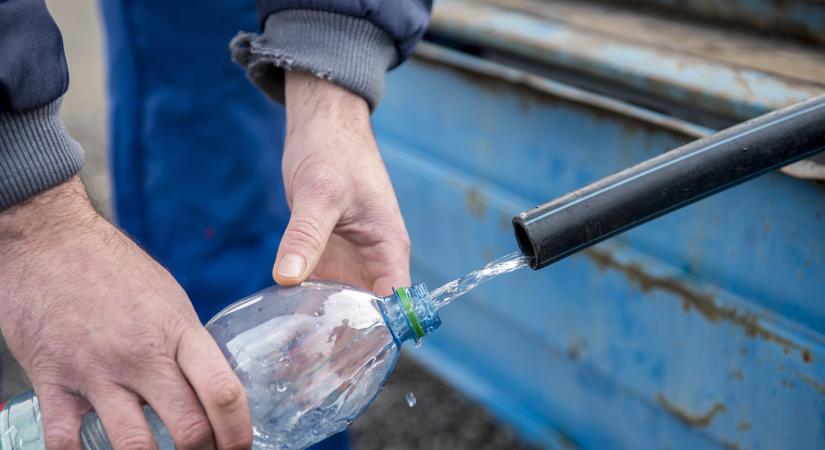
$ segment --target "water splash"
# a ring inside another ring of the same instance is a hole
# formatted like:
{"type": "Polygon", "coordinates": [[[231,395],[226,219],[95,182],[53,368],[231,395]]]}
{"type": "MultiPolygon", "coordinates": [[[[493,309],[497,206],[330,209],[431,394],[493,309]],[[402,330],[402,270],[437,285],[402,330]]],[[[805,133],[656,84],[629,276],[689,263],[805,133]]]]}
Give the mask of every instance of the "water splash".
{"type": "Polygon", "coordinates": [[[482,268],[478,270],[471,272],[463,277],[452,281],[432,291],[429,298],[437,310],[447,305],[457,298],[484,282],[497,276],[528,266],[529,262],[529,258],[525,256],[520,252],[514,252],[491,262],[482,268]]]}
{"type": "Polygon", "coordinates": [[[416,404],[417,400],[413,392],[408,392],[405,394],[405,398],[407,405],[411,408],[413,408],[416,404]]]}

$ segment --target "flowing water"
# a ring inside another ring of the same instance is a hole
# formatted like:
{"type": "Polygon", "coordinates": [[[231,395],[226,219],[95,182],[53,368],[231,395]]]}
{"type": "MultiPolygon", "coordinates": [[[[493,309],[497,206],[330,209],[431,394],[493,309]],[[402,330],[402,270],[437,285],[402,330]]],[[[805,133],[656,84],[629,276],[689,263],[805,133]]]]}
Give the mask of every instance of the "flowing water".
{"type": "Polygon", "coordinates": [[[439,309],[447,305],[460,296],[466,293],[485,281],[500,275],[528,266],[529,262],[529,258],[525,256],[520,252],[515,252],[495,260],[480,269],[469,273],[461,278],[452,281],[432,291],[430,295],[430,299],[435,308],[439,309]]]}

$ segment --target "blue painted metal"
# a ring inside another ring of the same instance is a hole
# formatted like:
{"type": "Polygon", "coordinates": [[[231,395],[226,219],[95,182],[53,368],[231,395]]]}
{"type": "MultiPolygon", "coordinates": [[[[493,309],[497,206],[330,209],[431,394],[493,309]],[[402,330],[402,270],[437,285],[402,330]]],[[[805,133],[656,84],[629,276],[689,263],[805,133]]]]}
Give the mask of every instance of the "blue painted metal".
{"type": "Polygon", "coordinates": [[[435,10],[431,33],[469,41],[474,44],[602,80],[608,80],[612,84],[673,103],[687,105],[730,118],[735,122],[754,117],[817,95],[825,91],[825,84],[807,82],[751,68],[715,60],[666,47],[619,39],[596,31],[583,29],[563,22],[543,18],[536,15],[469,0],[442,0],[435,10]]]}
{"type": "Polygon", "coordinates": [[[795,37],[821,42],[825,42],[825,2],[808,0],[784,0],[780,1],[772,0],[634,0],[630,3],[641,3],[665,7],[681,14],[687,13],[711,20],[728,22],[753,28],[780,33],[795,37]]]}
{"type": "MultiPolygon", "coordinates": [[[[447,307],[442,314],[444,325],[413,355],[516,428],[525,438],[549,448],[674,449],[735,448],[824,448],[825,444],[825,191],[821,185],[776,174],[767,175],[643,226],[539,272],[521,271],[490,282],[447,307]]],[[[424,45],[415,59],[388,77],[385,97],[374,118],[375,129],[412,236],[414,277],[433,288],[516,248],[509,221],[513,214],[701,136],[711,130],[436,46],[424,45]]]]}

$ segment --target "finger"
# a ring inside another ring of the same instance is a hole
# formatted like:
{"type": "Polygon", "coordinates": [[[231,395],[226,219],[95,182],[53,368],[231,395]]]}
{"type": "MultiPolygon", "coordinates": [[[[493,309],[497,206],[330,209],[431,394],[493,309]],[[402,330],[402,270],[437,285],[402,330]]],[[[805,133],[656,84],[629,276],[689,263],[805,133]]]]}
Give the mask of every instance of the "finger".
{"type": "Polygon", "coordinates": [[[133,388],[152,407],[169,432],[176,448],[182,450],[209,450],[215,448],[213,433],[209,420],[204,409],[194,391],[178,367],[176,363],[170,362],[168,366],[154,368],[153,372],[157,374],[153,377],[152,381],[133,388]]]}
{"type": "Polygon", "coordinates": [[[272,276],[279,285],[296,285],[306,280],[316,267],[332,232],[340,216],[339,209],[325,206],[326,202],[307,199],[295,204],[289,223],[281,240],[272,276]]]}
{"type": "Polygon", "coordinates": [[[252,444],[252,423],[246,397],[241,384],[215,342],[203,327],[194,327],[183,335],[179,344],[177,355],[179,365],[203,405],[212,428],[218,449],[250,449],[252,444]]]}
{"type": "Polygon", "coordinates": [[[394,288],[410,285],[409,256],[409,241],[401,241],[397,244],[392,245],[393,249],[387,253],[384,262],[384,268],[378,276],[374,280],[372,288],[372,292],[382,296],[391,294],[394,288]]]}
{"type": "Polygon", "coordinates": [[[113,450],[157,449],[156,442],[146,419],[141,400],[133,393],[116,384],[107,386],[98,386],[97,390],[89,395],[89,400],[94,408],[105,430],[113,450]]]}
{"type": "Polygon", "coordinates": [[[34,388],[37,396],[42,420],[45,447],[50,450],[81,450],[80,432],[82,417],[89,409],[85,401],[76,395],[65,391],[59,387],[41,385],[34,388]]]}

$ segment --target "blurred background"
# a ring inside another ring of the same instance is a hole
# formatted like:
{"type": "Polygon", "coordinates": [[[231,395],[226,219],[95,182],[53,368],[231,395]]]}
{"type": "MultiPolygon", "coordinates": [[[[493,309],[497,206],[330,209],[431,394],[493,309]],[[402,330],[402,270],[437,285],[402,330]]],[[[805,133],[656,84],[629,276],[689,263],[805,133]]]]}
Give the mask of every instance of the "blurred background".
{"type": "MultiPolygon", "coordinates": [[[[825,448],[825,162],[820,155],[749,182],[626,233],[535,273],[525,269],[486,284],[442,311],[443,326],[419,349],[406,349],[383,395],[351,428],[358,449],[476,448],[747,449],[825,448]],[[405,393],[415,393],[416,407],[406,406],[405,393]]],[[[715,131],[825,92],[825,2],[806,0],[681,0],[572,1],[550,0],[436,0],[431,28],[413,58],[388,76],[385,95],[374,117],[374,128],[413,241],[412,276],[434,288],[515,249],[510,220],[517,213],[715,131]]],[[[64,35],[72,80],[62,113],[69,130],[88,152],[84,178],[101,211],[110,215],[111,201],[106,156],[105,103],[101,35],[94,1],[49,2],[64,35]]],[[[2,398],[26,389],[26,382],[2,350],[2,398]]]]}
{"type": "MultiPolygon", "coordinates": [[[[457,448],[480,449],[531,448],[518,439],[510,427],[493,419],[491,415],[418,364],[404,353],[391,379],[381,396],[351,428],[353,444],[359,449],[418,449],[422,448],[445,449],[457,448]],[[405,399],[406,392],[413,392],[417,400],[415,407],[410,408],[405,399]]],[[[105,76],[104,53],[98,6],[94,0],[81,0],[69,2],[52,0],[47,3],[62,32],[70,71],[70,88],[64,99],[61,115],[70,133],[86,150],[86,163],[82,173],[82,177],[96,207],[108,217],[112,214],[111,193],[107,151],[105,76]]],[[[30,389],[29,383],[0,338],[0,403],[11,396],[30,389]]]]}

